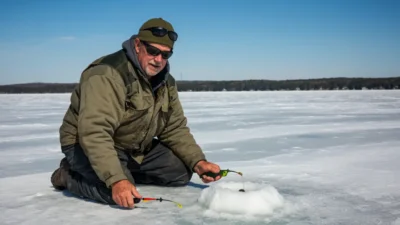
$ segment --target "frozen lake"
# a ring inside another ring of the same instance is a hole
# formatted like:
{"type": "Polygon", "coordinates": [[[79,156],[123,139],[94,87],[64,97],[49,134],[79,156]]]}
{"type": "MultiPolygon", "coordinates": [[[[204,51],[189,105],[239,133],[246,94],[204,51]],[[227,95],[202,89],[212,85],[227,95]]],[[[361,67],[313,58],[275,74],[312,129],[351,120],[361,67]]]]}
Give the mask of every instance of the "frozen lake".
{"type": "Polygon", "coordinates": [[[367,91],[217,92],[184,92],[179,94],[192,131],[197,141],[203,148],[208,160],[218,163],[222,167],[244,172],[243,178],[233,174],[207,187],[195,175],[190,186],[179,188],[166,188],[139,186],[139,192],[145,197],[161,197],[178,201],[183,205],[182,210],[167,202],[140,203],[134,210],[124,210],[75,198],[66,193],[54,191],[50,182],[50,175],[58,165],[62,156],[58,140],[58,130],[69,102],[69,94],[0,95],[0,212],[1,224],[108,224],[288,224],[292,225],[325,224],[365,225],[374,224],[400,225],[400,90],[372,90],[367,91]],[[247,191],[243,193],[236,191],[244,185],[247,191]]]}

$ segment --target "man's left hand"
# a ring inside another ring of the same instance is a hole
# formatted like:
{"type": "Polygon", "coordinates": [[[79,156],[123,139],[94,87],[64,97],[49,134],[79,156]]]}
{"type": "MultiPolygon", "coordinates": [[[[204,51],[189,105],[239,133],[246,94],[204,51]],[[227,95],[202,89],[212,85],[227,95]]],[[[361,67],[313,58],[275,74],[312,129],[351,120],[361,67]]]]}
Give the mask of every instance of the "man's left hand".
{"type": "MultiPolygon", "coordinates": [[[[220,171],[220,167],[216,164],[210,162],[204,161],[200,161],[195,165],[194,170],[200,177],[203,173],[210,172],[218,174],[220,171]]],[[[202,178],[202,181],[205,183],[209,183],[215,181],[217,181],[222,178],[221,177],[220,175],[216,176],[215,179],[213,177],[205,176],[205,174],[202,178]]]]}

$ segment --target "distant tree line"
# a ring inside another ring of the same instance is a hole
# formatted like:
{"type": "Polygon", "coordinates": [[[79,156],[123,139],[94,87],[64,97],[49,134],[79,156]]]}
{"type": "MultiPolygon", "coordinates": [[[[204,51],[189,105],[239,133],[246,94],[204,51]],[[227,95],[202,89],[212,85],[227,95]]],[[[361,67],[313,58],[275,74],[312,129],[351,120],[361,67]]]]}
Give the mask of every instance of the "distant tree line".
{"type": "Polygon", "coordinates": [[[276,80],[253,80],[231,81],[178,81],[178,87],[180,91],[267,91],[290,90],[351,90],[374,89],[396,89],[400,88],[400,77],[395,77],[391,78],[334,78],[312,79],[284,80],[274,81],[276,80]]]}
{"type": "MultiPolygon", "coordinates": [[[[400,77],[382,78],[340,78],[305,79],[291,80],[240,80],[218,81],[183,81],[177,80],[178,89],[182,92],[189,91],[267,91],[290,90],[351,90],[374,89],[400,89],[400,77]]],[[[75,83],[28,83],[24,84],[0,85],[0,93],[71,93],[77,84],[75,83]]]]}
{"type": "Polygon", "coordinates": [[[75,87],[78,84],[74,83],[28,83],[24,84],[18,84],[4,85],[0,85],[0,93],[67,93],[72,92],[75,87]]]}

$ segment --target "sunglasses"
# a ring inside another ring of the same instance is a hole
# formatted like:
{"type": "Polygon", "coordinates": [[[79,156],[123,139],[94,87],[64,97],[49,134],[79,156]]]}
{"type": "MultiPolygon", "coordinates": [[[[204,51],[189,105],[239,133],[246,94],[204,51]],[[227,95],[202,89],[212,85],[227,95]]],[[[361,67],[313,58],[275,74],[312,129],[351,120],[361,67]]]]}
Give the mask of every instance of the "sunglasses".
{"type": "Polygon", "coordinates": [[[177,33],[173,31],[169,31],[166,29],[162,27],[150,27],[152,28],[147,28],[142,30],[147,30],[151,31],[153,35],[159,37],[163,37],[168,34],[169,38],[173,41],[176,41],[178,37],[178,35],[177,33]]]}
{"type": "Polygon", "coordinates": [[[163,59],[168,59],[172,56],[173,52],[172,50],[170,51],[162,51],[159,49],[155,47],[144,41],[141,41],[141,43],[145,46],[147,53],[153,56],[158,56],[160,53],[163,59]]]}

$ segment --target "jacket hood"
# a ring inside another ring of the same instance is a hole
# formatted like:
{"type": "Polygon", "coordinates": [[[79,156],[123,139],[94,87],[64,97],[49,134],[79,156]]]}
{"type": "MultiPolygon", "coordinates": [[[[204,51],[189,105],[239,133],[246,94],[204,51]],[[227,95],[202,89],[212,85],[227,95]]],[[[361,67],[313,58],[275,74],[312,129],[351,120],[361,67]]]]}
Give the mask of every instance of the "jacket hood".
{"type": "Polygon", "coordinates": [[[156,75],[151,78],[147,78],[145,74],[146,74],[140,64],[136,53],[134,50],[134,41],[137,36],[138,35],[133,35],[132,37],[122,43],[122,47],[124,50],[128,58],[136,69],[139,71],[140,75],[144,77],[146,79],[148,79],[152,86],[154,92],[157,89],[167,81],[170,69],[169,61],[168,63],[167,61],[165,68],[156,75]]]}

